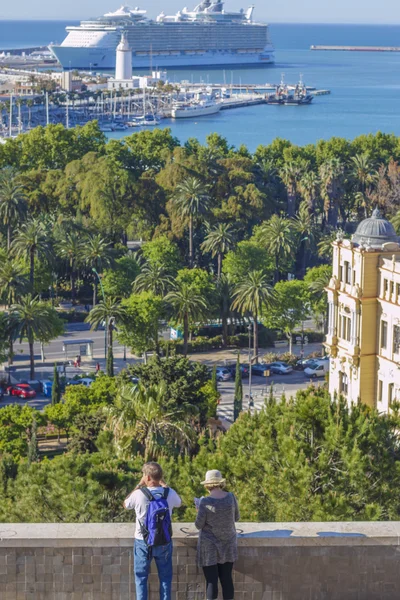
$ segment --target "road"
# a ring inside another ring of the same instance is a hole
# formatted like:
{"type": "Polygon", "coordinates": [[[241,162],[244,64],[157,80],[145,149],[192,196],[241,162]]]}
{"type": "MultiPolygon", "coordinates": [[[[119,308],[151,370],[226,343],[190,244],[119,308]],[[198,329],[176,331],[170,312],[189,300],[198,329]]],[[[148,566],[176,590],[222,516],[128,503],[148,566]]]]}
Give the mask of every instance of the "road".
{"type": "MultiPolygon", "coordinates": [[[[72,366],[66,366],[67,377],[72,377],[78,373],[85,373],[93,369],[96,362],[100,363],[102,369],[105,369],[104,348],[104,330],[91,331],[88,324],[80,323],[78,324],[67,324],[65,333],[44,347],[45,363],[41,363],[41,355],[40,344],[34,345],[37,377],[44,379],[52,376],[53,366],[54,361],[65,362],[65,353],[63,346],[64,340],[72,340],[89,339],[93,340],[93,359],[89,360],[84,357],[81,369],[77,369],[72,366]]],[[[274,394],[277,398],[281,398],[283,394],[290,396],[295,394],[297,390],[306,388],[310,383],[302,371],[294,371],[287,375],[272,375],[268,378],[256,376],[252,376],[252,394],[254,402],[254,410],[260,410],[272,386],[274,394]]],[[[221,395],[221,401],[218,413],[222,420],[232,421],[233,411],[234,380],[223,382],[218,384],[221,395]]],[[[223,365],[226,358],[230,362],[235,360],[237,350],[230,350],[198,354],[194,355],[190,358],[211,366],[215,364],[223,365]]],[[[16,343],[14,348],[15,354],[14,366],[19,370],[23,370],[23,378],[28,378],[28,365],[29,361],[28,344],[24,342],[22,344],[16,343]]],[[[13,403],[27,404],[39,410],[43,409],[51,400],[42,394],[38,394],[36,398],[28,401],[5,397],[2,405],[13,403]]],[[[125,367],[126,363],[123,359],[124,346],[114,344],[115,365],[116,371],[125,367]]],[[[243,407],[248,408],[248,379],[243,379],[243,407]]],[[[72,348],[68,348],[68,358],[73,361],[79,352],[79,346],[72,348]]],[[[127,351],[127,363],[135,362],[142,359],[135,358],[127,351]]],[[[308,352],[316,350],[320,345],[309,345],[308,352]]],[[[243,350],[243,357],[245,362],[247,351],[243,350]]],[[[294,351],[299,352],[299,348],[294,347],[294,351]]]]}

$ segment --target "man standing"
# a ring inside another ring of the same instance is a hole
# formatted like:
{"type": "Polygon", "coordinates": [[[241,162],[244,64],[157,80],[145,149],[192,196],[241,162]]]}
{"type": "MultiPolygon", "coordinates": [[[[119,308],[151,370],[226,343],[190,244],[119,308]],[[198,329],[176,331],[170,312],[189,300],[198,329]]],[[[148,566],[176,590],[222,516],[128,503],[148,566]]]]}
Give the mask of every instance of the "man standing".
{"type": "Polygon", "coordinates": [[[137,487],[124,501],[124,508],[128,510],[135,510],[136,516],[136,525],[134,549],[134,568],[136,591],[136,600],[148,600],[148,588],[147,584],[151,561],[155,558],[160,584],[160,600],[171,600],[172,568],[172,541],[169,526],[173,508],[181,507],[181,498],[172,488],[168,488],[164,482],[162,468],[158,463],[150,462],[144,465],[142,470],[143,476],[137,487]],[[163,511],[167,512],[166,516],[163,511]]]}

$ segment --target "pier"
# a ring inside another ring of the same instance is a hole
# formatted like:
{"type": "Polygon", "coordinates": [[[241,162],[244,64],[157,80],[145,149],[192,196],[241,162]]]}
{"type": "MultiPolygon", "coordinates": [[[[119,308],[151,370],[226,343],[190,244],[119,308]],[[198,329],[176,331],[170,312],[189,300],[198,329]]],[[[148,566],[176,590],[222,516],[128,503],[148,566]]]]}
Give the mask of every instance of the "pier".
{"type": "Polygon", "coordinates": [[[310,49],[318,51],[340,51],[363,52],[400,52],[400,47],[369,46],[347,46],[325,45],[311,45],[310,49]]]}

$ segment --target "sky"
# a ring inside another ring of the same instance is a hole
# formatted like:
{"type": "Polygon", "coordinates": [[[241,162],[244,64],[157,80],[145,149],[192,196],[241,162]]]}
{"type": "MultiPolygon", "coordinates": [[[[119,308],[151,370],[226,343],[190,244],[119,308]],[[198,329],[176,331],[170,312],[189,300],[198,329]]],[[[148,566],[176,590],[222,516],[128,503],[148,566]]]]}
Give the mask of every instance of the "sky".
{"type": "MultiPolygon", "coordinates": [[[[245,0],[227,0],[226,9],[236,10],[247,6],[253,2],[256,7],[255,17],[266,22],[348,23],[386,23],[391,24],[400,23],[400,3],[396,0],[334,0],[284,0],[280,2],[271,2],[263,0],[245,0]]],[[[81,19],[98,16],[111,10],[117,9],[123,0],[55,0],[20,0],[15,3],[2,0],[0,4],[0,19],[81,19]]],[[[183,7],[185,2],[191,9],[198,0],[177,0],[142,0],[140,7],[147,10],[149,16],[154,17],[163,10],[169,14],[173,14],[183,7]]],[[[132,7],[140,0],[131,0],[132,7]]]]}

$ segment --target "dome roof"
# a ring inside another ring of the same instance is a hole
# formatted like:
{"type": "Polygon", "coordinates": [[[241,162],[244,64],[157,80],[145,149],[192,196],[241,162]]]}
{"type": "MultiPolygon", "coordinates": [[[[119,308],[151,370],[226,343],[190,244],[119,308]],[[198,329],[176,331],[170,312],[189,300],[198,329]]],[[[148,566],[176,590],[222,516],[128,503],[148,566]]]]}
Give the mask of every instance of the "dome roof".
{"type": "Polygon", "coordinates": [[[365,244],[373,248],[381,248],[382,244],[390,242],[399,243],[400,241],[399,237],[397,236],[393,226],[389,221],[383,218],[378,208],[375,208],[371,217],[364,220],[359,224],[355,233],[352,238],[353,243],[361,244],[365,244]]]}

